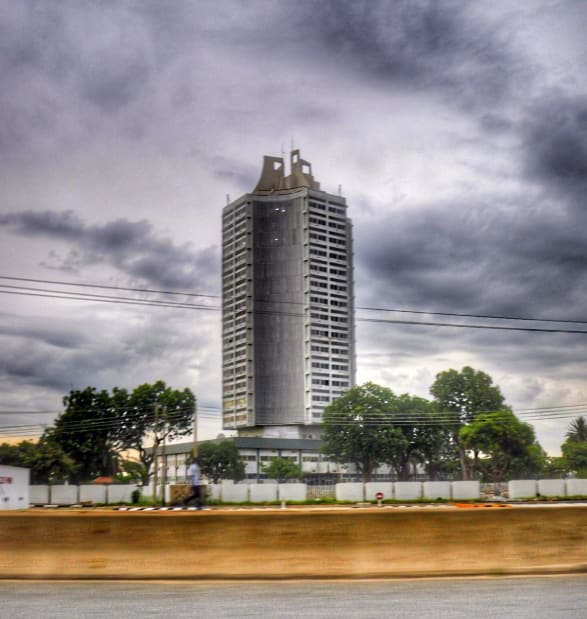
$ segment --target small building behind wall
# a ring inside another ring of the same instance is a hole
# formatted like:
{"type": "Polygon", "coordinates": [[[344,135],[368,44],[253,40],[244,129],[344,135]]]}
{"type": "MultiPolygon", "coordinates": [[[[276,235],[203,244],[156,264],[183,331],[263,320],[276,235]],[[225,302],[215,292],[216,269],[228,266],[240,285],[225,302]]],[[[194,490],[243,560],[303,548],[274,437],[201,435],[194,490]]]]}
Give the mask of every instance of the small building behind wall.
{"type": "Polygon", "coordinates": [[[18,467],[0,465],[0,510],[6,510],[25,509],[29,507],[30,499],[30,473],[29,469],[18,467]]]}

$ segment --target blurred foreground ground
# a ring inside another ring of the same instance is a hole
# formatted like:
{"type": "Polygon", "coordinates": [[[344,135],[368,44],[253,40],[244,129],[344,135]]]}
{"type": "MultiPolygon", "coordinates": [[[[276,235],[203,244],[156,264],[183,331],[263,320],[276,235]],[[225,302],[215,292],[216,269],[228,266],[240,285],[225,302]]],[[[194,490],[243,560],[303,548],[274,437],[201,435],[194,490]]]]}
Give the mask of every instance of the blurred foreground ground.
{"type": "Polygon", "coordinates": [[[308,582],[250,583],[75,582],[20,582],[0,581],[1,616],[13,619],[100,617],[106,616],[128,618],[173,616],[207,618],[238,617],[283,617],[287,618],[366,617],[428,618],[513,617],[517,619],[587,618],[587,575],[541,577],[371,581],[365,582],[318,581],[308,582]]]}

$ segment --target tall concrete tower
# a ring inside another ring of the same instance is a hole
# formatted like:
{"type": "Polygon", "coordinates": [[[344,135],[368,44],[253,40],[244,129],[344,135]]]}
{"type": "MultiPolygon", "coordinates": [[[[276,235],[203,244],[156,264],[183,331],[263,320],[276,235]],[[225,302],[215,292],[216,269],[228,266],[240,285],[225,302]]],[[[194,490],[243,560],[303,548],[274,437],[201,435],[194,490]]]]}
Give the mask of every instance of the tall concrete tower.
{"type": "Polygon", "coordinates": [[[297,149],[290,156],[291,174],[285,175],[284,158],[265,156],[261,176],[255,190],[228,204],[223,210],[223,262],[222,273],[223,295],[223,428],[239,430],[239,435],[287,438],[317,438],[323,410],[335,397],[355,384],[355,359],[352,230],[345,198],[321,191],[313,176],[310,163],[301,159],[297,149]]]}

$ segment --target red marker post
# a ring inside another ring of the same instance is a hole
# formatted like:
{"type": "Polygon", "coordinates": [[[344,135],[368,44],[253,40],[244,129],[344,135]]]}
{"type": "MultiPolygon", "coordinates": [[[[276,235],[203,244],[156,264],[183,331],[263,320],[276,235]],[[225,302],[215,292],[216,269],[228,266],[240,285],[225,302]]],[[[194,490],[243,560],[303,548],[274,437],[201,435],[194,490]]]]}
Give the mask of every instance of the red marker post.
{"type": "Polygon", "coordinates": [[[383,492],[377,492],[375,496],[375,497],[377,500],[377,504],[380,508],[382,505],[382,501],[384,497],[384,496],[383,492]]]}

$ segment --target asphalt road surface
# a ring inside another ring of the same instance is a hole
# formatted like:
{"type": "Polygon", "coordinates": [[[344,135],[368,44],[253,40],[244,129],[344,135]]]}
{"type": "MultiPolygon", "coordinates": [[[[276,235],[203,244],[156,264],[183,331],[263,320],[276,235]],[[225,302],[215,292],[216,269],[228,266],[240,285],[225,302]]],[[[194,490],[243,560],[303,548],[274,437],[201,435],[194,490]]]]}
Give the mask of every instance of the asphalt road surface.
{"type": "Polygon", "coordinates": [[[92,582],[46,582],[0,581],[0,617],[8,619],[108,618],[171,617],[262,617],[308,618],[343,617],[446,618],[574,618],[586,619],[587,615],[587,575],[539,577],[371,581],[338,581],[238,583],[92,582]]]}

